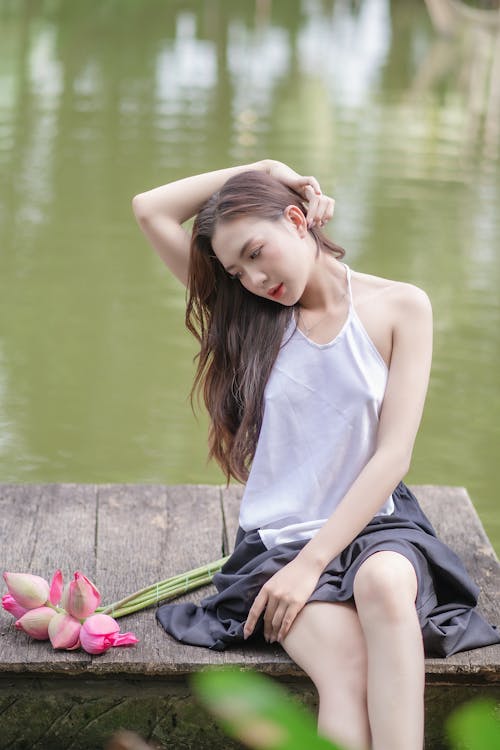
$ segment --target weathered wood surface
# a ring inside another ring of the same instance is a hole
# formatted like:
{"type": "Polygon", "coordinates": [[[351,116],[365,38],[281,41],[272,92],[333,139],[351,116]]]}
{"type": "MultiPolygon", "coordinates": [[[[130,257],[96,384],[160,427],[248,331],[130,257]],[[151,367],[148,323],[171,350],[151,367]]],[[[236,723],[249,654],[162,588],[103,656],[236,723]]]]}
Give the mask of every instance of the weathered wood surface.
{"type": "MultiPolygon", "coordinates": [[[[120,620],[123,630],[133,630],[141,641],[136,647],[112,649],[96,658],[82,652],[56,652],[46,643],[35,642],[14,629],[12,616],[0,612],[0,747],[13,750],[103,747],[105,736],[122,725],[174,748],[236,748],[192,700],[187,679],[191,673],[209,665],[232,664],[274,675],[298,693],[305,703],[315,707],[316,693],[306,677],[278,645],[234,649],[222,653],[180,644],[163,632],[150,609],[120,620]]],[[[51,485],[0,485],[0,570],[33,572],[48,578],[60,566],[67,581],[77,568],[95,581],[107,603],[160,579],[190,569],[230,553],[235,538],[241,487],[224,488],[209,486],[112,485],[55,484],[51,485]]],[[[421,486],[413,488],[441,538],[458,553],[481,588],[480,608],[492,623],[500,624],[499,564],[466,492],[462,488],[421,486]]],[[[458,654],[450,659],[427,659],[427,732],[432,750],[446,746],[440,742],[442,717],[455,704],[480,693],[500,698],[500,645],[458,654]]],[[[182,598],[196,603],[216,589],[210,586],[182,598]]]]}
{"type": "MultiPolygon", "coordinates": [[[[93,579],[101,590],[105,602],[113,601],[147,584],[217,559],[231,551],[236,534],[241,487],[134,485],[0,485],[0,569],[26,571],[49,577],[57,567],[61,567],[67,580],[77,568],[93,579]]],[[[285,676],[300,676],[302,672],[277,645],[232,650],[222,653],[180,644],[165,634],[156,623],[152,609],[121,620],[124,628],[135,631],[141,642],[134,648],[112,650],[95,658],[80,652],[56,652],[47,644],[35,642],[13,629],[11,616],[2,611],[0,615],[0,671],[40,673],[80,673],[84,667],[86,674],[121,673],[164,676],[190,673],[209,664],[232,664],[258,665],[262,671],[285,676]]],[[[441,538],[455,550],[481,588],[480,608],[491,622],[500,625],[499,563],[464,488],[420,486],[413,488],[441,538]]],[[[500,681],[500,645],[463,653],[448,659],[427,659],[428,680],[447,678],[469,682],[500,681]]],[[[183,598],[197,602],[214,591],[213,587],[206,587],[183,598]]]]}

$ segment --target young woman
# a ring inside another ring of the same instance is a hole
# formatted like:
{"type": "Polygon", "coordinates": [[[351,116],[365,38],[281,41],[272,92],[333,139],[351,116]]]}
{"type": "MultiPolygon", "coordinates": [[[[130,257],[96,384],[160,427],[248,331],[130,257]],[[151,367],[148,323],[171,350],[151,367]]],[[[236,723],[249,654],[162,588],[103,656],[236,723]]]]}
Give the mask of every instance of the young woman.
{"type": "Polygon", "coordinates": [[[496,631],[474,610],[478,593],[455,554],[438,540],[403,479],[408,470],[428,386],[432,345],[432,313],[428,296],[416,286],[355,272],[342,261],[345,253],[320,231],[333,215],[334,201],[323,194],[315,177],[302,177],[281,162],[265,161],[189,177],[135,196],[132,206],[142,229],[170,270],[188,287],[187,325],[201,343],[195,385],[201,387],[211,420],[210,451],[228,476],[246,483],[235,550],[214,581],[219,593],[194,604],[165,605],[157,614],[166,631],[183,642],[219,649],[262,635],[269,642],[277,641],[311,678],[319,693],[318,731],[354,749],[413,750],[423,745],[424,653],[442,655],[499,641],[496,631]],[[191,238],[181,225],[196,214],[191,238]]]}

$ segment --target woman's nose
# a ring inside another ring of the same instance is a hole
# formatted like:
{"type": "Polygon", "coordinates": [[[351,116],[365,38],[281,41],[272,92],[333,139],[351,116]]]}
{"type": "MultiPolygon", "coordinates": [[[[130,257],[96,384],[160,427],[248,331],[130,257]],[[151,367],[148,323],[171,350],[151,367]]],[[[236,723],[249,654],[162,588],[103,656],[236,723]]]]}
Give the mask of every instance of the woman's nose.
{"type": "Polygon", "coordinates": [[[257,288],[257,289],[263,287],[267,281],[267,274],[263,270],[257,269],[249,269],[247,272],[247,277],[252,287],[257,288]]]}

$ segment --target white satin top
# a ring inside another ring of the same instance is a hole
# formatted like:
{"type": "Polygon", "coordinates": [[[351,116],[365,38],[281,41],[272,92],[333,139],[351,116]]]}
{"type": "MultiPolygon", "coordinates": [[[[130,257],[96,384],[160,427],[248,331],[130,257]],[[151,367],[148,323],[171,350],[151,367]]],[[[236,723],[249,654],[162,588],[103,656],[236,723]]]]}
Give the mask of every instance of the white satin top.
{"type": "MultiPolygon", "coordinates": [[[[330,343],[318,344],[307,338],[292,319],[285,333],[282,346],[264,391],[264,415],[256,451],[240,508],[239,524],[246,531],[257,529],[265,546],[269,549],[281,543],[311,538],[331,515],[374,452],[380,412],[389,370],[356,313],[352,299],[350,269],[344,264],[346,271],[349,308],[347,319],[338,335],[330,343]]],[[[390,515],[395,510],[391,494],[376,515],[390,515]]]]}

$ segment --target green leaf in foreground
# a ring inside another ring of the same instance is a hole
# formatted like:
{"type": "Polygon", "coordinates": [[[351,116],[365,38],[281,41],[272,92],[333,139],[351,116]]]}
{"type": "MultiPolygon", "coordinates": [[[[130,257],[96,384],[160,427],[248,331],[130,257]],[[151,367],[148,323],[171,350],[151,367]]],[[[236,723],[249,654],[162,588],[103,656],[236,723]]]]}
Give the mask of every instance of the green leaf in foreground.
{"type": "Polygon", "coordinates": [[[495,712],[498,708],[493,701],[477,700],[462,706],[454,712],[446,722],[447,733],[452,743],[452,747],[456,750],[464,748],[468,750],[493,750],[500,747],[500,719],[495,712]]]}
{"type": "Polygon", "coordinates": [[[213,714],[227,734],[251,748],[273,750],[341,750],[340,747],[317,735],[315,722],[312,717],[298,701],[288,695],[286,691],[271,679],[252,671],[242,671],[229,667],[220,669],[208,669],[193,675],[192,682],[194,692],[207,709],[213,714]]]}

